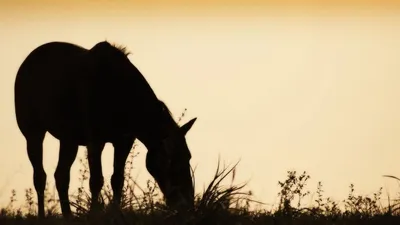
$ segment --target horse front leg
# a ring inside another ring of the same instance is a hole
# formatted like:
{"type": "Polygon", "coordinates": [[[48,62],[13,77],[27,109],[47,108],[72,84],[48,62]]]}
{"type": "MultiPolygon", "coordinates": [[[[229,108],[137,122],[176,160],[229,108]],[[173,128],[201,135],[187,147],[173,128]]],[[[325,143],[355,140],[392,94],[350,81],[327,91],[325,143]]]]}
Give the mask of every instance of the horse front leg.
{"type": "Polygon", "coordinates": [[[119,207],[120,205],[124,180],[124,171],[126,160],[132,148],[135,138],[131,137],[127,138],[122,138],[118,140],[113,142],[114,150],[114,166],[113,164],[114,169],[113,174],[111,178],[111,184],[113,191],[113,203],[117,206],[119,207]]]}

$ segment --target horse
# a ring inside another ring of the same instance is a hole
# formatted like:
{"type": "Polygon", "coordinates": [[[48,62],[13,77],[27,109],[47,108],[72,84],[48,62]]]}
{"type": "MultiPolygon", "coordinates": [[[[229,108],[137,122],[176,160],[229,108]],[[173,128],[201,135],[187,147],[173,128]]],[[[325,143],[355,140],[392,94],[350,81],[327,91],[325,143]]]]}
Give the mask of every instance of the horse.
{"type": "Polygon", "coordinates": [[[181,126],[175,122],[166,104],[158,98],[140,71],[130,62],[126,48],[105,41],[99,42],[89,49],[71,43],[54,41],[42,44],[29,53],[18,69],[14,85],[14,98],[16,119],[20,131],[25,138],[28,157],[33,168],[33,181],[38,201],[38,218],[44,218],[44,193],[47,175],[43,167],[43,141],[46,133],[50,134],[60,142],[58,163],[54,175],[63,217],[70,218],[72,215],[68,193],[70,180],[70,169],[77,156],[78,146],[85,146],[87,150],[90,175],[89,184],[91,196],[90,212],[96,211],[100,207],[99,195],[104,183],[102,171],[101,154],[106,143],[112,143],[114,150],[113,173],[111,177],[113,196],[112,203],[120,207],[124,177],[124,169],[127,157],[136,139],[142,142],[146,148],[146,168],[158,185],[168,206],[178,209],[186,209],[194,207],[194,189],[190,164],[191,154],[186,141],[185,136],[196,120],[196,117],[181,126]]]}

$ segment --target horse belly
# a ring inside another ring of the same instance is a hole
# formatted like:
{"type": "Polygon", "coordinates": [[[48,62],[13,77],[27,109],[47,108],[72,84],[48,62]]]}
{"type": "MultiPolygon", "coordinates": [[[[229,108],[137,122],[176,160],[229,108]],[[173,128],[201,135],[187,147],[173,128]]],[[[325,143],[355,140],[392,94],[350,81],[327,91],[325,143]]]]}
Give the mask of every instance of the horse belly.
{"type": "Polygon", "coordinates": [[[86,145],[87,141],[87,136],[85,132],[84,126],[81,125],[83,124],[76,121],[77,120],[72,121],[63,119],[55,119],[54,121],[52,120],[47,120],[46,123],[47,131],[55,138],[59,140],[63,140],[68,141],[75,142],[79,145],[86,145]]]}

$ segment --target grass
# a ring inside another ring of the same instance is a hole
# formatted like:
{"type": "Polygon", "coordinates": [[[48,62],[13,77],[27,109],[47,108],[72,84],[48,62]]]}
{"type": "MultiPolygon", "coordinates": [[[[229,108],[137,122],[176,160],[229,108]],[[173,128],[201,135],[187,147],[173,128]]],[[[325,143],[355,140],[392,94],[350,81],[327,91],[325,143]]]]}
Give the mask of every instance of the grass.
{"type": "MultiPolygon", "coordinates": [[[[221,167],[219,160],[215,174],[208,186],[204,188],[203,192],[196,195],[195,210],[184,215],[171,210],[165,205],[157,185],[149,180],[144,188],[139,186],[127,171],[121,210],[109,207],[109,203],[112,196],[112,192],[109,184],[105,185],[102,191],[102,201],[105,209],[95,217],[89,217],[88,210],[91,201],[89,193],[84,185],[88,178],[84,160],[80,160],[83,166],[81,173],[81,185],[78,189],[77,193],[71,196],[73,207],[76,215],[74,219],[67,221],[62,218],[59,211],[59,205],[54,192],[46,191],[46,210],[47,218],[43,220],[36,219],[36,205],[34,200],[35,192],[31,189],[25,189],[25,205],[18,207],[13,206],[16,200],[16,192],[12,191],[9,205],[0,210],[0,224],[109,224],[227,224],[239,225],[256,224],[400,224],[400,213],[399,200],[395,200],[385,208],[380,202],[382,193],[382,188],[370,196],[362,196],[356,195],[354,185],[350,185],[349,197],[339,203],[323,196],[323,184],[319,182],[316,191],[316,198],[309,206],[304,206],[303,201],[306,197],[310,197],[310,192],[304,190],[310,177],[306,172],[299,174],[295,171],[288,171],[286,179],[277,183],[281,188],[278,194],[279,202],[276,206],[269,210],[257,210],[251,209],[251,204],[263,204],[254,200],[251,192],[244,190],[246,184],[234,185],[235,176],[238,164],[221,167]],[[230,180],[229,185],[222,185],[230,180]]],[[[395,177],[391,178],[400,180],[395,177]]]]}
{"type": "MultiPolygon", "coordinates": [[[[238,162],[232,166],[221,166],[219,159],[216,171],[210,182],[201,193],[196,194],[194,211],[186,214],[179,214],[166,206],[157,184],[148,179],[146,187],[139,186],[132,175],[133,161],[136,155],[132,152],[127,161],[125,169],[125,181],[123,189],[122,204],[121,210],[110,207],[110,200],[112,196],[112,190],[109,183],[106,183],[101,192],[103,211],[95,216],[89,216],[88,211],[91,200],[87,186],[89,174],[87,159],[80,159],[80,185],[74,194],[70,196],[71,203],[75,216],[72,220],[65,221],[60,214],[60,208],[55,189],[53,191],[45,190],[46,219],[40,221],[36,217],[35,191],[30,188],[25,190],[25,204],[21,206],[15,206],[17,195],[16,190],[12,191],[9,204],[0,209],[0,225],[31,224],[72,224],[76,225],[93,224],[105,225],[148,224],[205,224],[209,225],[218,224],[246,225],[251,224],[300,224],[400,224],[400,199],[389,200],[389,206],[381,205],[382,188],[370,196],[355,195],[355,187],[351,183],[348,197],[339,203],[323,196],[323,186],[320,181],[313,196],[305,188],[310,177],[306,172],[299,174],[295,171],[288,171],[286,179],[278,182],[280,189],[278,195],[279,201],[277,205],[268,210],[264,209],[251,209],[255,205],[263,205],[254,199],[251,191],[245,191],[246,184],[235,184],[235,177],[238,166],[238,162]],[[304,198],[314,197],[312,202],[305,206],[304,198]]],[[[394,176],[384,175],[389,178],[396,179],[400,184],[400,179],[394,176]]],[[[184,116],[184,112],[179,120],[184,116]]]]}

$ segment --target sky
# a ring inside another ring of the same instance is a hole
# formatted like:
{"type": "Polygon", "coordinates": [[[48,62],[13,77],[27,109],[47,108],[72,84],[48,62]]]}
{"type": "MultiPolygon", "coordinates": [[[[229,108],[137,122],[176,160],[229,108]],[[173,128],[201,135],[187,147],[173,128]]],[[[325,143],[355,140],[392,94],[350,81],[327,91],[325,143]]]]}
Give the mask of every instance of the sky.
{"type": "MultiPolygon", "coordinates": [[[[248,189],[253,191],[255,198],[270,205],[277,202],[278,182],[284,180],[287,170],[306,171],[312,176],[308,188],[315,192],[318,181],[322,181],[326,196],[341,200],[347,197],[350,183],[354,184],[359,194],[370,194],[381,187],[392,196],[399,190],[396,182],[381,177],[386,174],[400,176],[399,152],[400,142],[399,72],[400,44],[400,28],[399,3],[388,1],[255,1],[193,1],[189,4],[183,1],[137,1],[133,4],[128,0],[75,1],[59,1],[55,4],[45,0],[33,1],[0,1],[0,92],[0,137],[0,148],[0,206],[8,203],[11,189],[16,189],[21,200],[25,188],[33,187],[32,168],[26,154],[25,141],[15,122],[13,87],[16,73],[24,58],[36,47],[49,41],[66,41],[90,48],[100,41],[106,40],[126,46],[133,53],[129,57],[132,62],[144,75],[160,99],[164,100],[177,118],[186,107],[187,111],[184,123],[194,117],[199,118],[186,137],[193,156],[191,163],[196,169],[196,192],[201,192],[203,187],[213,176],[219,158],[228,165],[240,160],[236,178],[237,183],[249,181],[248,189]]],[[[52,190],[54,186],[53,174],[58,160],[58,141],[47,134],[44,146],[44,164],[52,190]]],[[[141,144],[136,150],[140,154],[135,160],[134,172],[143,182],[150,177],[144,166],[146,149],[141,144]]],[[[112,175],[112,147],[108,144],[103,154],[103,172],[106,180],[112,175]]],[[[71,192],[77,188],[79,164],[77,159],[71,171],[71,192]]],[[[79,157],[83,156],[84,148],[80,148],[79,157]]]]}

